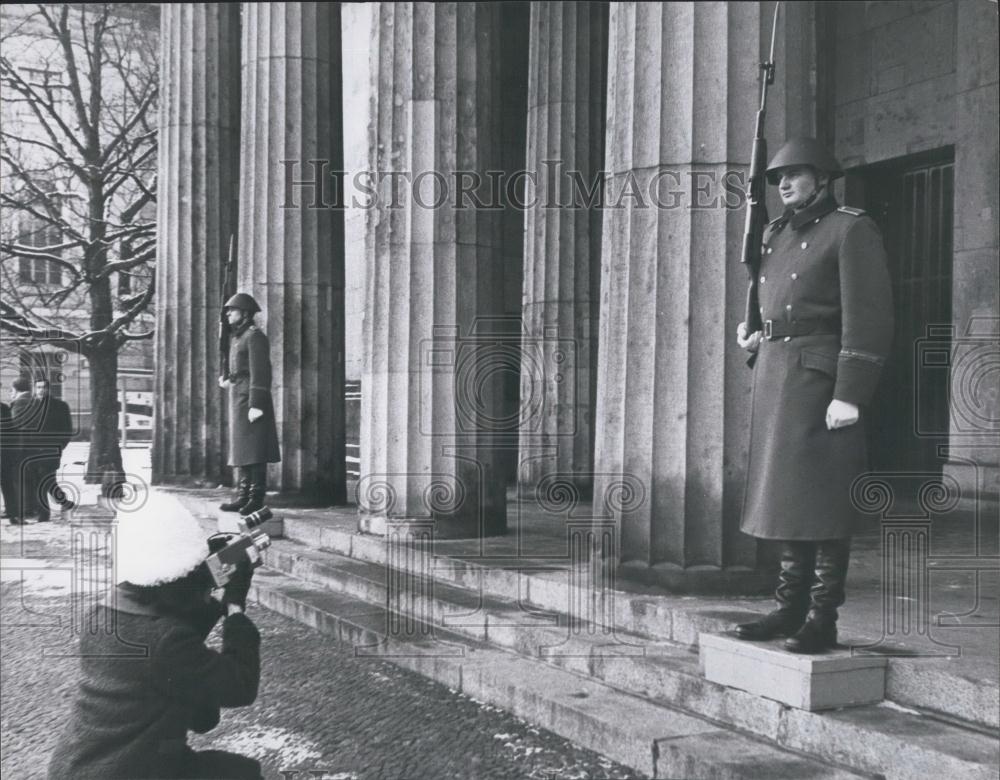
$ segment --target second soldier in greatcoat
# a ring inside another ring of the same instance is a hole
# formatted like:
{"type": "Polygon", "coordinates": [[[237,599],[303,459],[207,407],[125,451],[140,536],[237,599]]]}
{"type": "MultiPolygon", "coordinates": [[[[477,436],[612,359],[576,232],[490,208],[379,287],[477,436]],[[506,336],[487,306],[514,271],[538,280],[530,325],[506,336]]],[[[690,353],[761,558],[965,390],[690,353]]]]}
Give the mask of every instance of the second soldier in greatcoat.
{"type": "Polygon", "coordinates": [[[222,511],[237,511],[246,516],[263,507],[266,489],[267,464],[281,461],[271,389],[272,376],[268,337],[254,323],[254,315],[261,310],[255,300],[247,293],[237,293],[228,300],[224,306],[232,335],[230,350],[230,376],[220,378],[220,386],[229,388],[229,465],[240,468],[237,494],[231,502],[221,505],[222,511]]]}
{"type": "Polygon", "coordinates": [[[783,543],[777,592],[778,609],[759,621],[736,627],[738,637],[757,640],[789,635],[785,646],[794,652],[818,652],[836,645],[837,609],[843,602],[851,536],[860,514],[852,501],[852,484],[867,468],[866,413],[890,347],[893,329],[891,289],[882,237],[873,220],[857,209],[839,206],[830,189],[830,181],[843,174],[837,161],[815,139],[792,139],[777,154],[767,169],[769,182],[778,186],[786,211],[765,230],[758,288],[763,330],[749,335],[742,323],[737,337],[741,346],[755,353],[748,473],[741,528],[750,535],[783,543]]]}

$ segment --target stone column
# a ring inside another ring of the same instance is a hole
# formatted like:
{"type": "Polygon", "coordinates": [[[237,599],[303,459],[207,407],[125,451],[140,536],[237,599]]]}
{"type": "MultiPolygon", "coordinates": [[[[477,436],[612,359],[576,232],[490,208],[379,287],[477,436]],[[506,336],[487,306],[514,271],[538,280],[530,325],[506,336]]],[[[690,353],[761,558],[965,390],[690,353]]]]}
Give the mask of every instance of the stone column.
{"type": "Polygon", "coordinates": [[[527,170],[535,174],[535,183],[528,182],[524,230],[523,345],[522,359],[519,484],[529,494],[547,477],[589,493],[593,469],[593,419],[597,353],[598,285],[600,277],[601,223],[599,174],[604,160],[604,114],[607,68],[608,6],[601,2],[532,2],[531,7],[527,170]]]}
{"type": "Polygon", "coordinates": [[[1000,492],[1000,449],[997,445],[997,433],[1000,429],[1000,394],[997,390],[997,340],[1000,335],[1000,313],[998,261],[1000,206],[997,189],[998,169],[997,119],[998,113],[997,13],[996,4],[956,3],[957,37],[955,132],[954,252],[952,306],[954,333],[951,373],[949,461],[944,470],[957,479],[965,497],[975,499],[982,506],[996,501],[1000,492]]]}
{"type": "Polygon", "coordinates": [[[161,97],[159,122],[157,286],[156,295],[156,336],[155,425],[152,455],[154,482],[204,482],[214,485],[224,476],[225,456],[223,395],[216,382],[221,369],[217,341],[223,270],[230,238],[236,232],[239,165],[240,87],[239,61],[240,7],[221,3],[185,3],[163,6],[161,21],[161,97]]]}
{"type": "Polygon", "coordinates": [[[743,313],[747,278],[738,261],[744,218],[740,180],[726,175],[731,169],[746,172],[757,104],[757,69],[771,26],[756,3],[653,4],[613,3],[610,16],[606,167],[608,174],[603,231],[596,432],[594,516],[615,518],[620,530],[620,560],[634,576],[648,577],[680,589],[748,588],[757,586],[755,541],[738,531],[746,460],[750,373],[733,337],[743,313]]]}
{"type": "Polygon", "coordinates": [[[435,534],[471,536],[502,533],[506,527],[504,486],[496,474],[496,452],[491,439],[503,425],[498,378],[510,351],[494,338],[493,324],[503,310],[500,211],[474,208],[473,196],[484,203],[491,197],[488,178],[476,186],[475,177],[500,168],[499,41],[502,3],[381,3],[373,35],[372,84],[372,159],[383,173],[377,210],[370,211],[361,429],[361,477],[358,489],[360,530],[382,534],[391,519],[434,520],[435,534]]]}
{"type": "Polygon", "coordinates": [[[270,340],[274,396],[282,454],[281,465],[271,466],[270,483],[283,490],[298,491],[319,501],[339,503],[345,500],[344,437],[344,293],[344,222],[338,173],[343,167],[343,151],[340,5],[336,3],[245,3],[243,46],[243,130],[241,142],[239,289],[251,293],[264,310],[258,317],[270,340]]]}

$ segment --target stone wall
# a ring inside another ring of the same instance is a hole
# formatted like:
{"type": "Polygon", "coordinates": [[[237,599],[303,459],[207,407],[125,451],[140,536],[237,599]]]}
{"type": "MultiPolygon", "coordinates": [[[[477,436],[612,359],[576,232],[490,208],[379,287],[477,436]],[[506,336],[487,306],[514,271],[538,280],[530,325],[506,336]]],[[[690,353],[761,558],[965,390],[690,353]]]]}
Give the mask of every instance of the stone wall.
{"type": "Polygon", "coordinates": [[[901,2],[839,3],[834,12],[834,65],[833,92],[835,153],[843,165],[850,167],[937,148],[955,142],[956,36],[957,3],[949,2],[901,2]]]}

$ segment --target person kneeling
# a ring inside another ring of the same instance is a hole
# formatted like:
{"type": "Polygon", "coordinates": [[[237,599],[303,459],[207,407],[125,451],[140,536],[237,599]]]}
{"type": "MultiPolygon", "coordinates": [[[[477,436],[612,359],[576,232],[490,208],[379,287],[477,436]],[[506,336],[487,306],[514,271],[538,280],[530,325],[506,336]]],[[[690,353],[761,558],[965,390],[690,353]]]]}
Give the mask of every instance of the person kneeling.
{"type": "Polygon", "coordinates": [[[206,539],[197,521],[170,497],[153,492],[141,509],[118,523],[116,560],[118,585],[95,610],[89,625],[114,626],[114,631],[85,632],[81,642],[82,673],[69,723],[48,767],[49,778],[262,778],[260,763],[253,759],[225,751],[193,751],[187,744],[188,731],[207,733],[220,722],[220,707],[248,706],[256,700],[260,676],[259,631],[244,612],[252,575],[251,563],[241,564],[224,589],[221,601],[212,597],[213,581],[204,559],[226,542],[222,539],[206,539]],[[204,641],[223,614],[221,653],[208,647],[204,641]]]}

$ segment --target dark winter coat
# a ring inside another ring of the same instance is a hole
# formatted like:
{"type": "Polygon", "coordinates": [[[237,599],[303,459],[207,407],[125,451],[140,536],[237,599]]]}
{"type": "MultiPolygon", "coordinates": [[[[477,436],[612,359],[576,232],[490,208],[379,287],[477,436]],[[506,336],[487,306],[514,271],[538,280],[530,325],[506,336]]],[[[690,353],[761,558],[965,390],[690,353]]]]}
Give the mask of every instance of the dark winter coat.
{"type": "Polygon", "coordinates": [[[190,618],[161,613],[154,607],[135,602],[124,588],[117,588],[114,602],[99,606],[91,624],[103,628],[95,633],[85,632],[81,641],[81,682],[67,726],[50,761],[48,776],[54,780],[93,778],[174,778],[182,775],[192,752],[187,745],[187,730],[205,733],[219,723],[219,708],[250,705],[256,698],[259,680],[259,632],[244,614],[229,615],[223,624],[221,653],[209,648],[203,641],[223,612],[217,600],[190,618]],[[114,632],[103,631],[104,626],[114,626],[114,632]]]}
{"type": "Polygon", "coordinates": [[[11,413],[9,447],[17,451],[21,457],[28,455],[36,448],[41,428],[41,408],[30,395],[23,395],[14,399],[11,404],[11,413]]]}
{"type": "Polygon", "coordinates": [[[765,233],[758,290],[762,319],[786,323],[818,319],[833,325],[829,332],[762,340],[754,364],[749,463],[741,529],[759,539],[818,540],[848,537],[862,517],[851,501],[851,485],[867,469],[866,412],[891,344],[893,325],[891,290],[882,238],[875,222],[859,210],[839,207],[830,194],[803,210],[772,222],[765,233]],[[826,430],[826,407],[835,399],[861,406],[860,421],[843,429],[826,430]]]}
{"type": "Polygon", "coordinates": [[[59,455],[75,434],[71,411],[67,403],[50,396],[43,400],[25,395],[13,400],[11,408],[11,418],[9,426],[12,430],[11,445],[26,453],[39,454],[59,455]]]}
{"type": "Polygon", "coordinates": [[[230,356],[231,376],[232,384],[229,397],[229,433],[230,437],[229,466],[243,466],[252,464],[280,462],[281,458],[271,391],[272,374],[267,335],[251,324],[233,334],[230,356]],[[250,408],[260,409],[265,413],[252,424],[248,419],[248,412],[250,408]]]}
{"type": "Polygon", "coordinates": [[[12,416],[10,407],[5,403],[0,403],[0,484],[4,501],[4,506],[8,513],[13,512],[15,497],[13,482],[14,467],[17,463],[18,459],[14,445],[14,432],[12,424],[12,416]]]}

